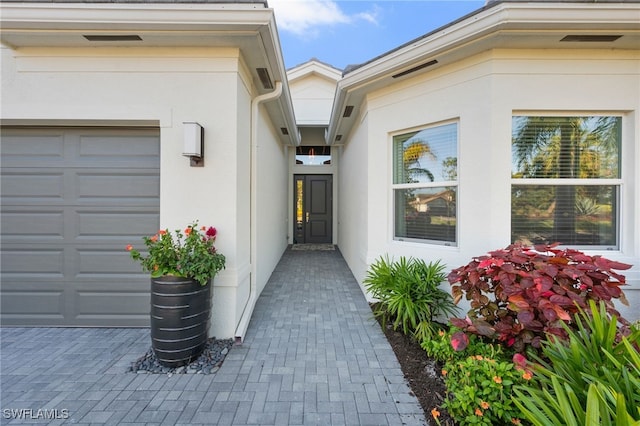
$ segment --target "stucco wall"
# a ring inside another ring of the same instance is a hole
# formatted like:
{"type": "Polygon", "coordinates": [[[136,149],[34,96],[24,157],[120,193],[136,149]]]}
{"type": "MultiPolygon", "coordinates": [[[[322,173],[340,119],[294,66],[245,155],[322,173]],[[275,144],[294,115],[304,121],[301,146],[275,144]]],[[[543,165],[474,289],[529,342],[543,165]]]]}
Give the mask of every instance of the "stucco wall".
{"type": "Polygon", "coordinates": [[[327,125],[329,122],[332,104],[336,86],[336,82],[328,79],[317,74],[312,73],[291,82],[290,89],[293,100],[297,123],[300,125],[327,125]]]}
{"type": "Polygon", "coordinates": [[[338,188],[338,245],[342,254],[359,283],[361,283],[368,265],[367,248],[371,239],[368,234],[370,216],[368,188],[371,171],[365,160],[369,155],[370,148],[367,130],[369,126],[369,120],[365,112],[358,120],[359,125],[355,127],[349,139],[349,143],[340,148],[340,156],[338,188]]]}
{"type": "MultiPolygon", "coordinates": [[[[344,192],[340,221],[355,221],[344,217],[347,213],[367,209],[368,250],[365,260],[351,254],[345,256],[358,280],[362,281],[366,265],[385,253],[395,256],[415,256],[430,260],[440,259],[452,268],[465,264],[474,256],[508,245],[510,241],[511,118],[514,111],[529,112],[615,113],[623,115],[623,168],[624,178],[621,219],[621,246],[619,251],[588,252],[635,265],[631,271],[625,271],[629,284],[625,291],[634,309],[621,307],[622,314],[631,319],[640,318],[640,217],[637,213],[640,206],[640,139],[637,126],[640,107],[640,57],[637,52],[584,50],[576,51],[523,51],[497,50],[478,55],[457,63],[389,86],[368,96],[368,118],[350,137],[344,154],[343,169],[355,176],[368,176],[369,182],[366,204],[356,206],[360,199],[350,199],[344,192]],[[397,241],[393,239],[393,213],[391,183],[392,171],[391,141],[393,136],[446,120],[459,120],[459,152],[458,247],[397,241]],[[363,139],[367,139],[367,151],[362,151],[363,139]],[[367,161],[361,161],[360,155],[366,155],[367,161]]],[[[360,235],[341,225],[341,245],[354,248],[360,235]]]]}
{"type": "Polygon", "coordinates": [[[262,107],[258,124],[257,169],[257,245],[256,286],[259,294],[266,284],[287,246],[288,216],[288,201],[287,197],[288,175],[288,149],[278,142],[277,131],[269,122],[262,107]]]}
{"type": "Polygon", "coordinates": [[[212,225],[218,228],[217,248],[227,257],[227,268],[215,279],[214,304],[211,333],[219,337],[232,337],[239,317],[237,302],[240,293],[248,291],[248,230],[246,202],[238,199],[248,193],[248,148],[249,132],[244,123],[249,123],[247,93],[238,99],[242,76],[238,49],[191,48],[177,49],[153,48],[23,48],[16,51],[2,47],[2,119],[13,124],[27,125],[120,126],[141,125],[159,127],[161,134],[161,228],[177,229],[198,218],[202,225],[212,225]],[[182,156],[183,121],[198,121],[205,129],[205,168],[190,168],[188,158],[182,156]]]}

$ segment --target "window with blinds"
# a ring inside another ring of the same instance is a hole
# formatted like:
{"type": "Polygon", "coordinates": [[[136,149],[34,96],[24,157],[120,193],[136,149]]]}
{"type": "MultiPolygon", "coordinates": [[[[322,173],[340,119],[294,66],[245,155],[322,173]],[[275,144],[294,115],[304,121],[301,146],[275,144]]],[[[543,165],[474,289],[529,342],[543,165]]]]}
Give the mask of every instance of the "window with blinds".
{"type": "Polygon", "coordinates": [[[618,226],[621,178],[621,116],[590,116],[552,117],[519,115],[512,118],[512,168],[511,227],[512,241],[528,244],[553,243],[589,248],[616,249],[619,243],[619,231],[618,226]]]}
{"type": "Polygon", "coordinates": [[[440,244],[455,245],[457,241],[457,164],[458,122],[453,122],[426,128],[422,130],[395,136],[393,140],[393,182],[392,186],[394,203],[394,239],[399,240],[412,240],[440,244]]]}

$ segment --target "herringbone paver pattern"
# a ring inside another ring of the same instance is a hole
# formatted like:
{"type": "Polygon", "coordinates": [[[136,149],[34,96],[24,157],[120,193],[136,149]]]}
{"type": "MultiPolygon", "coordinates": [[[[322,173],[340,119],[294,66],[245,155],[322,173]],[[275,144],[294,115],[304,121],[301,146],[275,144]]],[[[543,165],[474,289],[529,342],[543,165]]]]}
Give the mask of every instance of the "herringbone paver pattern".
{"type": "Polygon", "coordinates": [[[2,328],[1,333],[1,423],[6,424],[48,424],[194,425],[426,425],[422,410],[406,383],[394,354],[372,316],[363,294],[338,251],[288,251],[284,255],[259,299],[243,344],[232,348],[218,373],[214,375],[159,375],[126,373],[126,367],[149,348],[149,334],[147,329],[102,329],[2,328]],[[42,418],[57,415],[58,419],[42,418]],[[22,419],[15,418],[20,411],[22,419]]]}

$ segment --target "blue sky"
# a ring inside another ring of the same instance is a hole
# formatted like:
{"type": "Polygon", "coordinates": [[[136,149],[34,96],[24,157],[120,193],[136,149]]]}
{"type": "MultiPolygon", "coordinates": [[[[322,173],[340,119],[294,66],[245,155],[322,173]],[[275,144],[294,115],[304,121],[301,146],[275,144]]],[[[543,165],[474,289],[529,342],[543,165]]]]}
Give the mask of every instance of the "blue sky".
{"type": "Polygon", "coordinates": [[[377,1],[361,0],[268,0],[269,7],[274,8],[277,25],[287,69],[305,62],[314,57],[337,68],[342,69],[348,65],[362,63],[453,21],[485,5],[485,0],[403,0],[381,0],[377,1]]]}

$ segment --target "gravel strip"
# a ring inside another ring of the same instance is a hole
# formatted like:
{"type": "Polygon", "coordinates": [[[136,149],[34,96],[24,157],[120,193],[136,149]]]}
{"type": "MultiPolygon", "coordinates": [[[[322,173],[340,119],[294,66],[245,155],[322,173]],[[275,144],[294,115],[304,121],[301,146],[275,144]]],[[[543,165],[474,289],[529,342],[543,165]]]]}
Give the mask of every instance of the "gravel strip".
{"type": "Polygon", "coordinates": [[[214,338],[209,338],[202,353],[198,358],[188,365],[174,368],[165,367],[159,364],[151,347],[146,354],[138,359],[128,368],[127,372],[142,374],[197,374],[215,374],[219,369],[223,361],[229,350],[233,345],[233,339],[218,340],[214,338]]]}

